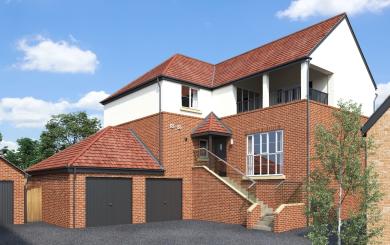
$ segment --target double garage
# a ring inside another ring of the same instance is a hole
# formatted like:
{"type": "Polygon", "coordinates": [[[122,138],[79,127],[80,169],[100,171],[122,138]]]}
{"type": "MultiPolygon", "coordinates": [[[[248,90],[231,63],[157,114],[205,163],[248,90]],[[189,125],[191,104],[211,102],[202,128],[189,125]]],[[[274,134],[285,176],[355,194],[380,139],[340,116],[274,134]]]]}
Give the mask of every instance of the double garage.
{"type": "MultiPolygon", "coordinates": [[[[94,177],[86,177],[86,227],[109,225],[124,224],[133,223],[132,210],[144,207],[135,207],[133,204],[133,184],[131,178],[116,178],[94,177]]],[[[145,198],[145,216],[146,222],[150,222],[176,220],[182,219],[182,179],[145,178],[145,196],[134,196],[134,198],[145,198]]]]}

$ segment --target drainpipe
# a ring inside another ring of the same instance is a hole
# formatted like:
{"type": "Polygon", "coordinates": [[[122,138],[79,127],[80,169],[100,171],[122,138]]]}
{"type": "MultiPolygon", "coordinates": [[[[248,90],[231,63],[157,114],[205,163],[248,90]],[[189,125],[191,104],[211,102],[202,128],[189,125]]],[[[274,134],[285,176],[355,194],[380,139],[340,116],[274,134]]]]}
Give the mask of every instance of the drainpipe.
{"type": "Polygon", "coordinates": [[[75,211],[76,205],[75,201],[76,203],[76,197],[75,193],[76,187],[75,189],[76,185],[76,167],[73,167],[73,228],[76,228],[75,223],[75,216],[76,212],[75,211]]]}
{"type": "MultiPolygon", "coordinates": [[[[307,126],[306,131],[306,141],[307,155],[306,153],[307,161],[307,179],[309,182],[310,174],[310,129],[310,100],[309,75],[310,59],[306,59],[308,60],[304,61],[308,63],[307,75],[306,73],[307,78],[307,82],[306,86],[307,92],[306,90],[307,96],[307,101],[306,112],[307,116],[306,121],[307,126]]],[[[310,211],[310,203],[309,201],[307,202],[308,208],[310,211]]],[[[309,226],[309,218],[307,218],[307,226],[309,226]]],[[[307,197],[308,199],[308,194],[307,197]]]]}
{"type": "Polygon", "coordinates": [[[161,103],[162,99],[161,92],[161,84],[160,79],[161,78],[157,77],[157,82],[159,89],[159,127],[158,131],[159,139],[159,157],[160,165],[162,165],[162,149],[161,151],[162,145],[162,114],[161,116],[162,111],[162,107],[161,103]]]}

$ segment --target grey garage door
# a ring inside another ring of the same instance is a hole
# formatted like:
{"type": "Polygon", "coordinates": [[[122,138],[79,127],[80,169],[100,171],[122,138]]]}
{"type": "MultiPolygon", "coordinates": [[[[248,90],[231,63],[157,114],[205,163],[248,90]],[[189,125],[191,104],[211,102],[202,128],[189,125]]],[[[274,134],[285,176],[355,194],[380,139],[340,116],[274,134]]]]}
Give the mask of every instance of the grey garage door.
{"type": "Polygon", "coordinates": [[[132,183],[131,179],[119,178],[87,178],[86,204],[87,210],[87,227],[122,224],[128,224],[132,222],[132,183]]]}
{"type": "Polygon", "coordinates": [[[147,222],[162,221],[174,220],[178,220],[182,219],[182,181],[174,179],[146,179],[146,218],[147,222]]]}
{"type": "Polygon", "coordinates": [[[9,181],[0,181],[0,224],[13,224],[13,182],[9,181]]]}

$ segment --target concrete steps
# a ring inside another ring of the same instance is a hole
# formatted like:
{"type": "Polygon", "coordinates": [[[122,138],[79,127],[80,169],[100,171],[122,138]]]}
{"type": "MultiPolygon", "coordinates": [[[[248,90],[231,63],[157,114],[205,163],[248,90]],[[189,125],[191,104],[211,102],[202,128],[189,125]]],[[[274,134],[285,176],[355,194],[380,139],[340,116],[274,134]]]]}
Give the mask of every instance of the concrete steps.
{"type": "Polygon", "coordinates": [[[235,181],[228,177],[222,177],[222,178],[236,189],[236,191],[241,192],[241,194],[248,197],[252,202],[257,203],[261,206],[261,219],[254,227],[254,229],[268,231],[272,231],[273,227],[274,217],[273,213],[273,209],[269,207],[261,201],[254,196],[254,195],[250,193],[235,182],[235,181]]]}

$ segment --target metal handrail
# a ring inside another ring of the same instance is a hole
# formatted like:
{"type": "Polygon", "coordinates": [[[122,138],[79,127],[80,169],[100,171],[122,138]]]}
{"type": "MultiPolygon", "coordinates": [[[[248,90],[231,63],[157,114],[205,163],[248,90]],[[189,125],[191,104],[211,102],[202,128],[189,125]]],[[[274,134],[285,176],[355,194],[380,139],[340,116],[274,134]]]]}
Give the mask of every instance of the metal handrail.
{"type": "Polygon", "coordinates": [[[256,184],[256,181],[255,181],[250,177],[246,175],[240,170],[234,166],[230,164],[226,161],[219,157],[217,155],[205,148],[196,148],[198,149],[194,149],[194,151],[198,151],[199,152],[200,150],[204,150],[209,154],[213,156],[224,163],[225,164],[233,169],[244,177],[252,182],[252,184],[246,189],[249,189],[256,184]]]}

